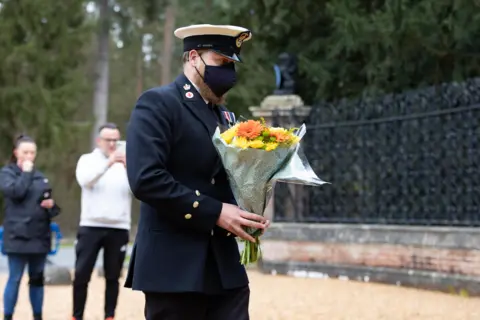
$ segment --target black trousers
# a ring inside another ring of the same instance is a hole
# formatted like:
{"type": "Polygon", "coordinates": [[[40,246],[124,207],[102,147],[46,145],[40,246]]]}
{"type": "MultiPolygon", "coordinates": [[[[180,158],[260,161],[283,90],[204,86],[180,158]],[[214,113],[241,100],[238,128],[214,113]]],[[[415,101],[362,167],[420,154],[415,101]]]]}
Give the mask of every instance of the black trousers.
{"type": "Polygon", "coordinates": [[[103,248],[104,259],[103,264],[106,282],[105,301],[105,318],[114,316],[118,298],[119,290],[119,278],[122,270],[129,238],[129,234],[128,230],[111,228],[89,227],[80,227],[77,236],[77,242],[75,248],[76,253],[75,274],[73,284],[73,317],[77,320],[82,320],[87,296],[88,286],[100,249],[103,248]]]}
{"type": "Polygon", "coordinates": [[[249,320],[249,310],[248,312],[250,292],[248,285],[245,287],[226,291],[226,293],[215,295],[211,295],[199,293],[155,293],[145,292],[145,319],[148,320],[249,320]]]}

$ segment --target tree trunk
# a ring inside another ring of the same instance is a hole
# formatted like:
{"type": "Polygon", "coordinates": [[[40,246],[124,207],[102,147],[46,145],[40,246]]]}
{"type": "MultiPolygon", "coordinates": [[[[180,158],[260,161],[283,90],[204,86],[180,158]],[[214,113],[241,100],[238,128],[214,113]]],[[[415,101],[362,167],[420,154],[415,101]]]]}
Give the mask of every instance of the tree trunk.
{"type": "Polygon", "coordinates": [[[94,93],[93,104],[94,125],[92,129],[92,149],[95,145],[95,139],[97,135],[99,127],[107,121],[108,109],[109,83],[109,59],[110,11],[109,0],[98,0],[97,2],[100,11],[99,18],[98,43],[97,60],[95,66],[94,93]]]}
{"type": "Polygon", "coordinates": [[[176,0],[170,0],[165,12],[165,21],[164,30],[163,45],[161,57],[161,74],[160,85],[164,85],[170,83],[172,79],[171,76],[171,64],[173,52],[174,40],[174,33],[176,13],[176,0]]]}

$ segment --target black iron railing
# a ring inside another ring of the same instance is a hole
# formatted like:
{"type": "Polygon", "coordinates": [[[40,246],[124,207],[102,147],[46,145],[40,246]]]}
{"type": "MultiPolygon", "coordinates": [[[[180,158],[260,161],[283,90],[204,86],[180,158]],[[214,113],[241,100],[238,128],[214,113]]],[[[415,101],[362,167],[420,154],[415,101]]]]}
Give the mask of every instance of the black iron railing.
{"type": "Polygon", "coordinates": [[[304,143],[304,148],[312,168],[323,179],[333,184],[320,187],[302,187],[279,184],[275,190],[275,221],[345,223],[480,226],[480,80],[474,79],[461,84],[449,84],[400,95],[392,95],[375,100],[343,101],[335,105],[325,103],[315,107],[307,120],[307,133],[304,143]]]}

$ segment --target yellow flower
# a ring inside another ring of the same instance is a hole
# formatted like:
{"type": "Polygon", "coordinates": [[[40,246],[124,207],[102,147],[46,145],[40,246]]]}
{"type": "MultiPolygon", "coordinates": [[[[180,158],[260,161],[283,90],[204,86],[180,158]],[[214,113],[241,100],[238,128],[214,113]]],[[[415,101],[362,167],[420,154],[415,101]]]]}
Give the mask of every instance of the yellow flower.
{"type": "Polygon", "coordinates": [[[223,140],[228,144],[232,144],[231,143],[237,132],[238,125],[235,125],[224,132],[220,135],[223,140]]]}
{"type": "Polygon", "coordinates": [[[233,141],[233,145],[236,147],[243,149],[245,149],[249,147],[249,142],[246,138],[242,137],[236,137],[233,141]]]}
{"type": "Polygon", "coordinates": [[[295,135],[294,135],[291,140],[292,145],[293,144],[297,144],[300,140],[300,137],[295,135]]]}
{"type": "Polygon", "coordinates": [[[301,139],[297,136],[293,135],[291,135],[288,140],[284,142],[285,146],[292,146],[297,144],[300,140],[301,139]]]}
{"type": "Polygon", "coordinates": [[[289,132],[285,129],[280,127],[270,127],[269,130],[271,132],[279,133],[283,133],[287,134],[289,132]]]}
{"type": "Polygon", "coordinates": [[[278,143],[270,142],[268,143],[266,143],[266,147],[265,149],[266,151],[270,151],[274,150],[278,147],[278,143]]]}
{"type": "Polygon", "coordinates": [[[251,148],[258,149],[262,149],[264,147],[264,143],[260,140],[254,140],[249,142],[249,147],[251,148]]]}

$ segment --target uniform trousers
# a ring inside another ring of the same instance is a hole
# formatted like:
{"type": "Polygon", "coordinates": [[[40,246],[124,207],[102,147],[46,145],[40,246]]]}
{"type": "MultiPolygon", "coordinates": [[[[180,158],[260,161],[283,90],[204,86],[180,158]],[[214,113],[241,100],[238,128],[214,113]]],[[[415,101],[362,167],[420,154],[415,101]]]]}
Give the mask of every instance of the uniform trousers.
{"type": "Polygon", "coordinates": [[[249,320],[249,310],[248,312],[250,292],[248,284],[247,286],[236,289],[227,290],[219,294],[189,293],[164,293],[144,292],[145,296],[145,319],[148,320],[249,320]]]}

